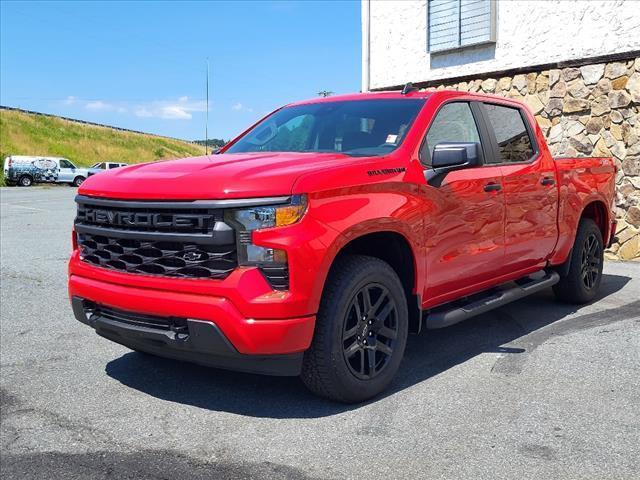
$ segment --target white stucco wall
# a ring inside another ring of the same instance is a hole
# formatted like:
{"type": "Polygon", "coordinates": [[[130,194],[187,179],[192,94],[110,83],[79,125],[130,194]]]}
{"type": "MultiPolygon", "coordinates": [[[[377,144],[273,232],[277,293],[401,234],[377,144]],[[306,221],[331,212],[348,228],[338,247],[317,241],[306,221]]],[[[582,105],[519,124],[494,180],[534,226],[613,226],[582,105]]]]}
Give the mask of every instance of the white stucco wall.
{"type": "MultiPolygon", "coordinates": [[[[640,1],[628,0],[555,0],[522,0],[498,1],[497,26],[497,43],[493,45],[473,47],[450,53],[427,54],[427,0],[363,0],[363,26],[368,6],[370,24],[369,39],[369,88],[373,89],[413,82],[436,80],[591,57],[640,50],[640,1]]],[[[366,72],[363,72],[363,90],[366,89],[366,72]]],[[[366,55],[366,41],[363,35],[363,51],[366,55]]]]}

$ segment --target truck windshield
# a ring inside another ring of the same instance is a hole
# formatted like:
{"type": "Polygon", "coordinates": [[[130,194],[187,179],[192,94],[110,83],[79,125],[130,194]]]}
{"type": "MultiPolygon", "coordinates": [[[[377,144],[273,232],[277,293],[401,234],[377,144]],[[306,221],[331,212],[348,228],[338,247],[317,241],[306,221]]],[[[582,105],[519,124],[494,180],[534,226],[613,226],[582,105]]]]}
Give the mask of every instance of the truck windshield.
{"type": "Polygon", "coordinates": [[[414,120],[424,103],[425,99],[381,99],[367,100],[325,102],[297,105],[281,109],[258,124],[223,153],[268,152],[336,152],[356,156],[377,156],[389,153],[400,145],[414,120]]]}

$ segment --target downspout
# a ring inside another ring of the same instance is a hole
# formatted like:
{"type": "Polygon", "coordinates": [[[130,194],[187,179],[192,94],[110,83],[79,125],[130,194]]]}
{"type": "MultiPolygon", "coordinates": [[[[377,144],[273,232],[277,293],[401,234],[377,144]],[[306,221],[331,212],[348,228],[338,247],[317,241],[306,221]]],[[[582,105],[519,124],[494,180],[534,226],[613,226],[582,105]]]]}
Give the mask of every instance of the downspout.
{"type": "Polygon", "coordinates": [[[371,0],[361,0],[361,13],[362,35],[362,63],[361,92],[368,92],[370,88],[370,4],[371,0]]]}

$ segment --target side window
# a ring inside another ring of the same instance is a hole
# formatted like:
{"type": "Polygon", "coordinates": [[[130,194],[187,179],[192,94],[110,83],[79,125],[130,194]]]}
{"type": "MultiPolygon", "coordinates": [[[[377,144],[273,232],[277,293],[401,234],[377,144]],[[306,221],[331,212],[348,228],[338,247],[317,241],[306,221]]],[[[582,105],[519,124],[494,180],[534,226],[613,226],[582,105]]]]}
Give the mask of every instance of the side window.
{"type": "Polygon", "coordinates": [[[420,157],[422,162],[427,165],[431,165],[431,157],[434,149],[437,144],[445,142],[471,142],[480,143],[480,138],[476,124],[469,104],[465,102],[457,102],[444,105],[438,112],[430,127],[420,153],[420,157]]]}
{"type": "Polygon", "coordinates": [[[74,167],[69,161],[65,160],[60,160],[59,165],[60,163],[60,168],[74,168],[74,167]]]}
{"type": "Polygon", "coordinates": [[[534,150],[532,141],[523,119],[520,109],[491,104],[483,104],[490,124],[495,134],[499,150],[499,157],[498,162],[502,163],[527,162],[534,154],[534,150]]]}

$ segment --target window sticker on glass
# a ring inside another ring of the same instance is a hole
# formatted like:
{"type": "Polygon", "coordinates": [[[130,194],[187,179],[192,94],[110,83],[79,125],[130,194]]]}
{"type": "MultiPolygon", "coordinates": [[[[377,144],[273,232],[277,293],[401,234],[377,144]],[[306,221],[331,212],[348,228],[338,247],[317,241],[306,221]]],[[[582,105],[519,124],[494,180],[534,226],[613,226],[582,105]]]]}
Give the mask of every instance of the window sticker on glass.
{"type": "Polygon", "coordinates": [[[399,135],[389,134],[386,139],[386,144],[395,144],[397,140],[398,136],[399,135]]]}

